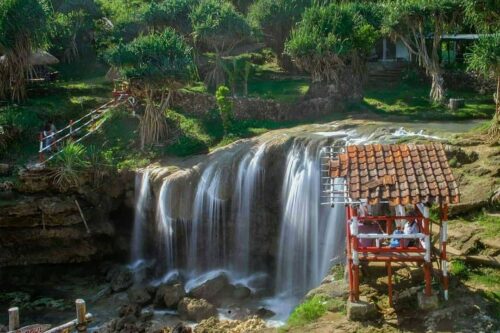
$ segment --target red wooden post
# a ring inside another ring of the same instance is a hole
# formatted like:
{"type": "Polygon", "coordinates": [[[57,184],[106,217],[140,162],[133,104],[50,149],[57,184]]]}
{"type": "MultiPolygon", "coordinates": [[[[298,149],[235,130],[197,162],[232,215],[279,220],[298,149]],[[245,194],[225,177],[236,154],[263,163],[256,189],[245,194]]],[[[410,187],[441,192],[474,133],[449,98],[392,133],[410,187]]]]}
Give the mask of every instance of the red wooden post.
{"type": "Polygon", "coordinates": [[[442,249],[441,253],[442,267],[443,287],[444,291],[444,299],[448,301],[448,286],[449,282],[448,273],[448,265],[446,248],[447,240],[447,230],[448,210],[448,206],[446,203],[442,208],[442,224],[441,235],[442,249]]]}
{"type": "Polygon", "coordinates": [[[391,307],[393,306],[393,302],[392,281],[392,268],[391,263],[390,261],[386,263],[387,268],[388,280],[388,291],[389,303],[391,307]]]}
{"type": "Polygon", "coordinates": [[[357,210],[351,207],[351,224],[350,222],[352,244],[353,278],[353,295],[354,301],[359,301],[359,251],[358,228],[358,221],[357,214],[357,210]]]}
{"type": "Polygon", "coordinates": [[[431,279],[431,274],[432,266],[430,254],[431,253],[431,249],[429,227],[430,220],[429,219],[429,208],[424,205],[423,212],[424,220],[423,218],[424,226],[425,242],[426,252],[424,257],[425,259],[424,267],[425,287],[425,296],[432,296],[431,279]]]}

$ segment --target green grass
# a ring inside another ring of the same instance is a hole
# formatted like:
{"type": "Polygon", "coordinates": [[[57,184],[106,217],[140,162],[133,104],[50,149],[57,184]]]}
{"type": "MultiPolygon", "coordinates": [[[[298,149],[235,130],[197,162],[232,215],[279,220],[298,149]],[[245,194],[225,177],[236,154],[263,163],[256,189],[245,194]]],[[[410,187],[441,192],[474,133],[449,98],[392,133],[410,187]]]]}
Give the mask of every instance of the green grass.
{"type": "Polygon", "coordinates": [[[287,102],[291,103],[297,101],[307,93],[310,83],[308,79],[298,78],[292,79],[266,80],[255,79],[249,82],[248,89],[249,97],[256,97],[274,100],[280,102],[287,102]]]}
{"type": "Polygon", "coordinates": [[[483,212],[472,214],[461,219],[464,223],[468,223],[474,224],[480,228],[479,235],[484,238],[489,238],[498,237],[500,234],[500,217],[497,215],[492,215],[485,211],[481,211],[483,212]]]}
{"type": "Polygon", "coordinates": [[[429,100],[428,96],[430,89],[429,84],[401,82],[400,84],[392,86],[374,87],[366,89],[363,102],[351,105],[352,110],[366,109],[383,116],[403,116],[416,120],[447,120],[486,119],[491,118],[494,112],[494,104],[491,95],[482,95],[469,91],[464,91],[448,90],[448,98],[465,98],[465,107],[455,111],[451,111],[447,106],[433,103],[429,100]]]}
{"type": "Polygon", "coordinates": [[[56,81],[28,86],[28,99],[20,104],[6,103],[0,110],[0,125],[14,124],[22,130],[19,137],[11,143],[6,151],[2,153],[0,160],[12,163],[23,164],[36,158],[38,147],[38,134],[46,121],[53,120],[57,128],[61,128],[67,125],[70,120],[74,120],[110,99],[112,85],[104,79],[105,68],[97,63],[89,62],[67,65],[61,65],[55,68],[60,72],[60,79],[56,81]]]}
{"type": "Polygon", "coordinates": [[[319,296],[315,296],[296,307],[290,316],[287,322],[287,326],[294,327],[303,326],[315,320],[324,315],[327,311],[329,307],[329,300],[319,296]]]}

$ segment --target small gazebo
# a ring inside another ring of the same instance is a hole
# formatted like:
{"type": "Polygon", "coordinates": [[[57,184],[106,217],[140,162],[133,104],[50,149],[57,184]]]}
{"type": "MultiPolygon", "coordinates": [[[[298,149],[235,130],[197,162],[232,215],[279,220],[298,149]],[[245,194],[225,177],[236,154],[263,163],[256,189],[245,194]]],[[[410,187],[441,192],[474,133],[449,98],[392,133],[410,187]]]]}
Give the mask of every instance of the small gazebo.
{"type": "Polygon", "coordinates": [[[410,262],[421,263],[424,271],[425,287],[425,296],[432,296],[431,284],[433,267],[432,261],[436,261],[441,273],[445,299],[448,299],[448,265],[446,253],[447,229],[447,211],[449,203],[458,203],[459,199],[458,187],[452,173],[442,144],[438,143],[423,144],[376,144],[329,147],[323,150],[322,187],[323,197],[330,201],[330,205],[345,204],[346,208],[347,266],[350,290],[350,300],[354,302],[359,301],[359,267],[361,262],[385,262],[387,268],[389,301],[392,306],[392,262],[410,262]],[[431,224],[437,224],[439,228],[438,248],[433,248],[431,224]],[[439,221],[431,221],[429,214],[430,206],[436,204],[439,208],[439,221]]]}

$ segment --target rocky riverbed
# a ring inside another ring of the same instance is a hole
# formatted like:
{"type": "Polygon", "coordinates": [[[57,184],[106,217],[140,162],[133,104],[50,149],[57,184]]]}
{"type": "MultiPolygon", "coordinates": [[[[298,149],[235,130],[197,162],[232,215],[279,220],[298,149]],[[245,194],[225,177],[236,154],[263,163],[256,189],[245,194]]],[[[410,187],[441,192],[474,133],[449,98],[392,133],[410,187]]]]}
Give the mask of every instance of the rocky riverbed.
{"type": "MultiPolygon", "coordinates": [[[[196,282],[184,275],[158,276],[157,262],[146,261],[133,266],[129,264],[134,202],[134,173],[108,174],[104,181],[97,182],[90,175],[85,176],[79,188],[59,189],[44,171],[21,171],[17,181],[2,182],[0,213],[0,323],[5,323],[8,305],[21,305],[21,323],[60,323],[74,317],[72,301],[77,298],[86,298],[89,311],[95,315],[94,328],[102,332],[167,332],[182,322],[189,328],[199,324],[195,332],[217,332],[274,331],[264,325],[272,325],[275,314],[265,301],[271,295],[273,281],[265,281],[261,290],[240,283],[227,272],[217,272],[196,282]],[[81,215],[75,199],[83,209],[81,215]]],[[[270,153],[266,160],[266,170],[277,170],[269,175],[270,182],[276,190],[282,187],[276,181],[280,171],[274,164],[284,159],[285,150],[298,138],[328,137],[340,131],[354,133],[363,140],[403,142],[412,141],[440,140],[447,144],[447,153],[462,194],[461,203],[451,208],[450,243],[452,254],[462,261],[489,260],[493,268],[477,268],[481,270],[493,269],[492,275],[498,274],[499,249],[495,246],[499,233],[492,232],[491,225],[474,221],[480,215],[498,223],[500,148],[484,143],[483,137],[461,134],[473,125],[461,124],[404,124],[405,130],[380,121],[349,120],[330,124],[302,126],[290,129],[269,132],[258,138],[241,141],[214,151],[210,155],[160,161],[150,167],[154,196],[159,197],[165,179],[181,179],[178,185],[196,183],[204,164],[229,152],[267,142],[270,153]]],[[[411,330],[451,330],[461,326],[466,331],[492,331],[498,324],[495,314],[499,300],[487,293],[499,294],[498,286],[479,283],[471,278],[452,278],[452,302],[444,303],[440,310],[417,315],[411,305],[418,288],[412,281],[419,281],[418,270],[411,267],[402,267],[396,272],[402,282],[399,292],[401,308],[388,308],[385,283],[381,276],[364,276],[362,295],[377,305],[374,319],[361,323],[347,320],[341,307],[334,307],[318,320],[301,328],[289,327],[291,332],[370,331],[376,329],[384,331],[411,330]],[[469,320],[452,320],[464,313],[475,320],[469,320]],[[415,329],[414,321],[422,323],[415,329]]],[[[256,268],[274,267],[276,248],[272,243],[264,243],[250,254],[256,261],[256,268]]],[[[346,296],[343,281],[328,279],[311,293],[345,301],[346,296]]],[[[261,239],[270,236],[278,209],[271,190],[261,210],[267,212],[269,233],[262,229],[261,239]]],[[[176,213],[180,217],[189,216],[181,196],[177,196],[176,213]]],[[[11,174],[18,171],[10,167],[3,171],[11,174]]]]}

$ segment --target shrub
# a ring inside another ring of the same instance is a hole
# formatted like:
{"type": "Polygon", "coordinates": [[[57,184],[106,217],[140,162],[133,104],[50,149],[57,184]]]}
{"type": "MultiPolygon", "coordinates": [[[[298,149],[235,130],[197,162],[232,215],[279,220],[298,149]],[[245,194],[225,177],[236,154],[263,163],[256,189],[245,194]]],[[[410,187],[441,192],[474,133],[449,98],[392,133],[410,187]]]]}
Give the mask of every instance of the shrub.
{"type": "Polygon", "coordinates": [[[328,301],[323,297],[317,295],[312,298],[296,307],[290,316],[288,320],[288,326],[302,326],[320,317],[325,314],[328,309],[328,301]]]}
{"type": "Polygon", "coordinates": [[[233,105],[231,101],[228,97],[230,93],[230,89],[225,86],[219,86],[216,92],[216,102],[218,106],[220,114],[222,121],[223,128],[226,135],[230,133],[232,129],[233,125],[234,116],[233,111],[233,105]]]}
{"type": "Polygon", "coordinates": [[[62,189],[67,189],[68,187],[79,186],[82,173],[90,164],[86,158],[86,151],[83,145],[76,143],[69,143],[64,146],[59,154],[51,161],[51,165],[55,168],[53,176],[55,184],[62,189]]]}
{"type": "Polygon", "coordinates": [[[466,278],[469,274],[469,269],[466,265],[464,261],[458,260],[452,260],[450,270],[452,274],[460,278],[466,278]]]}

